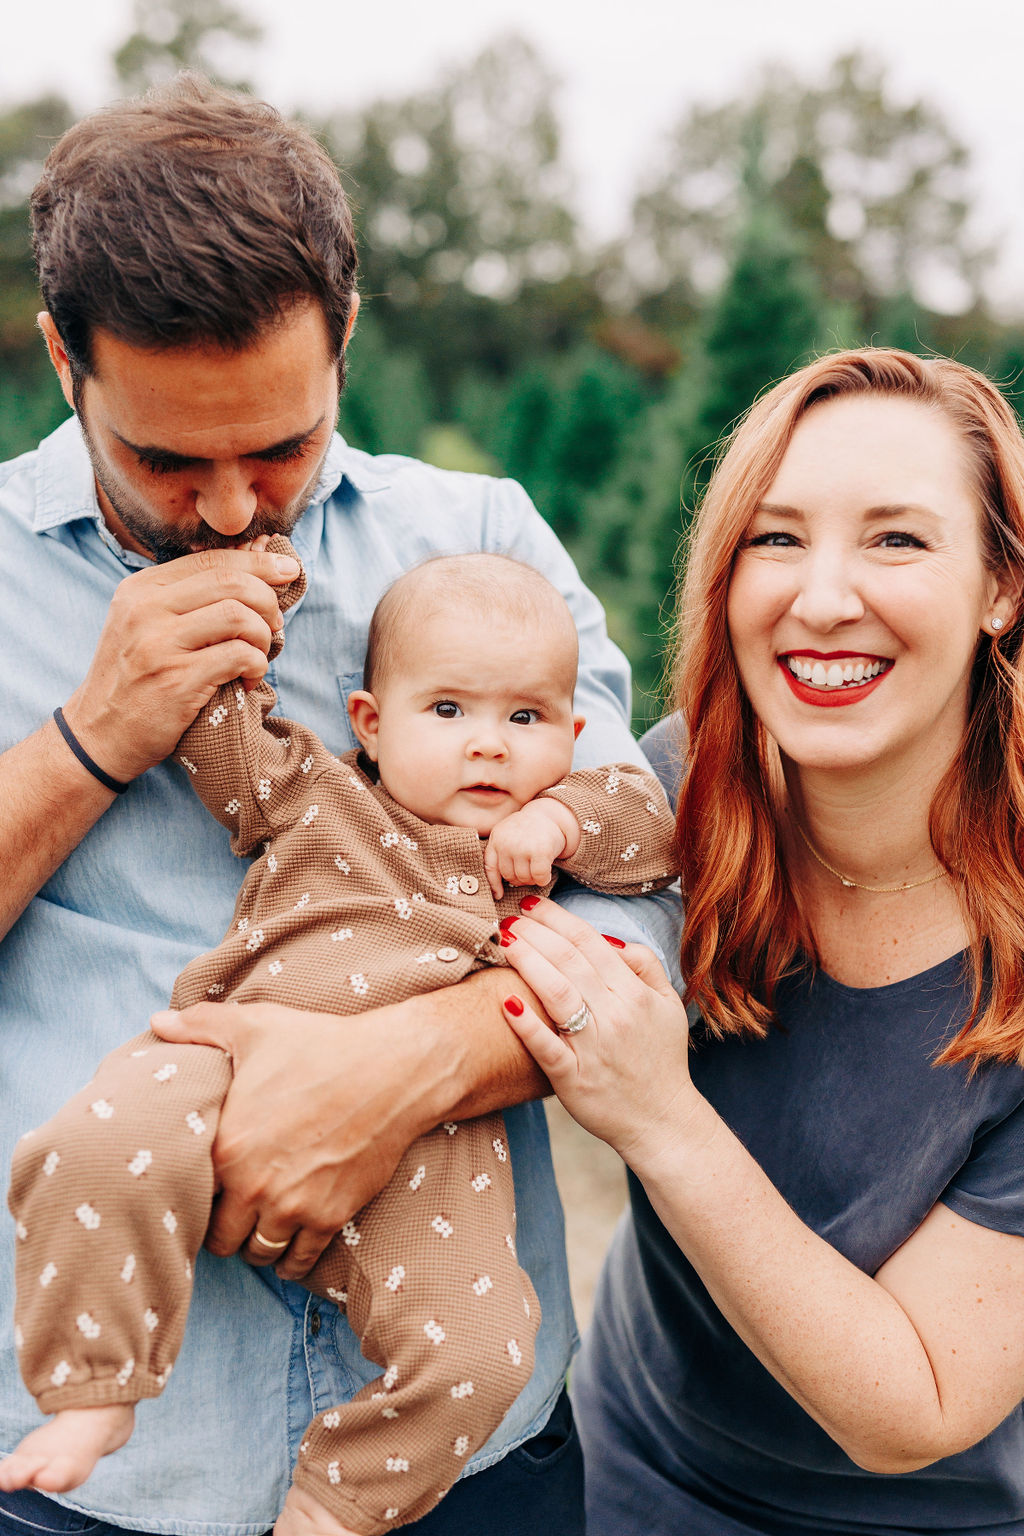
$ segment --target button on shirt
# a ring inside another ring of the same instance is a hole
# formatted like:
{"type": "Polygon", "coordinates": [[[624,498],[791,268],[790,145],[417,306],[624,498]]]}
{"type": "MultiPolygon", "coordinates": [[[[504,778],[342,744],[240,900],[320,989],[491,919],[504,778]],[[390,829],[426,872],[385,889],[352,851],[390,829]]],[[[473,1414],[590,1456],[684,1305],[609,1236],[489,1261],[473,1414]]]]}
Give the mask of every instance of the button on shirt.
{"type": "MultiPolygon", "coordinates": [[[[0,1157],[7,1166],[16,1137],[41,1122],[88,1080],[98,1060],[166,1005],[177,972],[225,932],[243,872],[223,831],[204,810],[180,770],[168,762],[149,771],[120,796],[45,886],[0,945],[0,1157]]],[[[283,1503],[302,1433],[314,1414],[350,1396],[380,1371],[363,1359],[343,1316],[271,1271],[202,1252],[182,1355],[161,1399],[142,1402],[129,1446],[101,1462],[87,1484],[59,1501],[121,1527],[194,1536],[254,1536],[271,1527],[283,1503]]],[[[349,689],[359,685],[369,617],[381,591],[407,567],[433,554],[485,549],[514,555],[542,570],[567,596],[580,632],[582,665],[575,707],[588,718],[576,758],[580,766],[640,758],[625,725],[629,672],[605,633],[601,610],[521,488],[511,482],[441,471],[398,457],[371,458],[334,439],[312,501],[291,536],[310,578],[306,596],[286,617],[288,644],[269,672],[283,714],[307,722],[336,752],[355,746],[344,705],[349,689]]],[[[81,434],[72,418],[34,451],[0,468],[0,623],[6,667],[0,750],[39,728],[82,680],[117,583],[149,561],[121,549],[102,522],[81,434]]],[[[541,1105],[531,1103],[506,1115],[517,1190],[519,1252],[544,1309],[533,1377],[497,1432],[466,1468],[467,1474],[491,1464],[542,1427],[559,1390],[575,1340],[558,1205],[541,1105]]],[[[671,896],[618,900],[576,890],[565,899],[600,928],[674,952],[678,918],[671,896]]],[[[0,1269],[0,1448],[7,1452],[41,1419],[17,1372],[12,1333],[11,1254],[0,1269]]],[[[0,1241],[14,1242],[13,1224],[6,1223],[0,1241]]]]}

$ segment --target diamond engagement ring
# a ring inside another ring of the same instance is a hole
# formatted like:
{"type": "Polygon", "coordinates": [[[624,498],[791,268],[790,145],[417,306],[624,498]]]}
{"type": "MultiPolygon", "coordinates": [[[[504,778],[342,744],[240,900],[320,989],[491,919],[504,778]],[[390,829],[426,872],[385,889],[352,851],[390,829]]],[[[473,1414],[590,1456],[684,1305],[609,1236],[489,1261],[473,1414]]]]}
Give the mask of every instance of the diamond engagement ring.
{"type": "Polygon", "coordinates": [[[276,1241],[270,1240],[261,1234],[258,1227],[253,1232],[250,1240],[255,1243],[270,1251],[279,1251],[284,1249],[289,1245],[291,1238],[286,1239],[282,1241],[276,1241]]]}
{"type": "Polygon", "coordinates": [[[564,1023],[555,1025],[557,1032],[562,1035],[573,1035],[585,1029],[592,1020],[592,1015],[588,1005],[584,1002],[564,1023]]]}

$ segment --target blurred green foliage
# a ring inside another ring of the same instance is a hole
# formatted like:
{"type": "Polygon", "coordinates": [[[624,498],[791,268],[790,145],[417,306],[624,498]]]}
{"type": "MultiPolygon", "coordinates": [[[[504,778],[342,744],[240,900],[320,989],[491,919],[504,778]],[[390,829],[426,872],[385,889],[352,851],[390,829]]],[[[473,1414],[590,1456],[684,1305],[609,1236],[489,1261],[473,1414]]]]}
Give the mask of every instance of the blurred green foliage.
{"type": "MultiPolygon", "coordinates": [[[[997,321],[985,300],[984,276],[993,255],[970,238],[967,152],[933,106],[895,102],[880,63],[859,54],[840,58],[817,80],[772,67],[735,102],[691,104],[650,156],[624,236],[597,247],[576,223],[556,108],[558,82],[526,39],[508,35],[423,90],[311,121],[343,171],[360,226],[362,305],[338,424],[351,442],[370,451],[415,454],[456,470],[513,475],[524,483],[606,605],[610,628],[634,664],[638,725],[661,712],[657,690],[680,541],[720,441],[759,392],[817,351],[869,341],[953,354],[986,370],[1014,394],[1024,366],[1024,327],[997,321]]],[[[74,117],[73,104],[51,95],[0,109],[0,455],[28,449],[67,413],[35,327],[37,298],[29,247],[27,198],[49,146],[74,117]]],[[[186,66],[237,85],[260,38],[259,26],[228,0],[136,0],[133,29],[111,61],[123,91],[138,91],[186,66]]]]}

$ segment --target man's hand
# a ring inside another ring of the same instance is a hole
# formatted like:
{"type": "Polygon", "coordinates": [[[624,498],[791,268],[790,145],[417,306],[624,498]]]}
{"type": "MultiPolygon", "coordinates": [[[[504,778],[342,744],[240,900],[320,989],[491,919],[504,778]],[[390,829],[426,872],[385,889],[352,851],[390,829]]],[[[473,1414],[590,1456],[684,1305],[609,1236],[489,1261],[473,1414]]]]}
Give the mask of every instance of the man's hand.
{"type": "Polygon", "coordinates": [[[484,856],[484,867],[492,893],[497,900],[503,895],[503,879],[510,885],[530,885],[543,887],[552,880],[552,864],[575,853],[581,839],[581,830],[574,814],[559,801],[551,798],[537,798],[500,821],[490,834],[484,856]]]}
{"type": "Polygon", "coordinates": [[[212,1150],[220,1190],[205,1245],[221,1256],[242,1249],[250,1263],[274,1264],[283,1278],[298,1279],[307,1274],[332,1236],[387,1183],[408,1145],[443,1120],[475,1116],[547,1092],[547,1084],[502,1018],[499,1001],[508,990],[508,973],[502,968],[473,975],[457,985],[354,1016],[304,1012],[271,1004],[199,1004],[178,1013],[157,1013],[151,1025],[164,1039],[213,1045],[229,1053],[235,1073],[212,1150]],[[287,1250],[265,1248],[250,1241],[256,1228],[270,1243],[290,1242],[287,1250]]]}
{"type": "Polygon", "coordinates": [[[265,673],[272,633],[283,620],[273,587],[291,581],[299,572],[296,561],[257,550],[224,549],[202,552],[139,571],[124,579],[117,587],[86,678],[63,707],[67,722],[90,756],[115,778],[128,781],[164,759],[219,686],[237,677],[258,680],[265,673]]]}

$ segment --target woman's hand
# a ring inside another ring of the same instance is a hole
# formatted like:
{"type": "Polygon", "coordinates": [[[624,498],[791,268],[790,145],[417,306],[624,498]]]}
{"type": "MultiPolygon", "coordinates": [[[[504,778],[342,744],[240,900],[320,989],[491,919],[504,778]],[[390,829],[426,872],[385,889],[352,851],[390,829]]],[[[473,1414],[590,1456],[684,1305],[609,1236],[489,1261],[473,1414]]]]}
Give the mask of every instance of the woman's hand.
{"type": "Polygon", "coordinates": [[[567,1021],[586,1004],[591,1016],[579,1033],[558,1034],[516,993],[504,1000],[505,1017],[532,1055],[566,1108],[584,1127],[613,1146],[628,1164],[642,1163],[674,1142],[693,1110],[697,1096],[688,1076],[688,1026],[682,1003],[653,953],[644,947],[605,937],[550,901],[528,896],[523,903],[524,916],[503,921],[503,943],[507,962],[533,990],[553,1020],[567,1021]]]}

